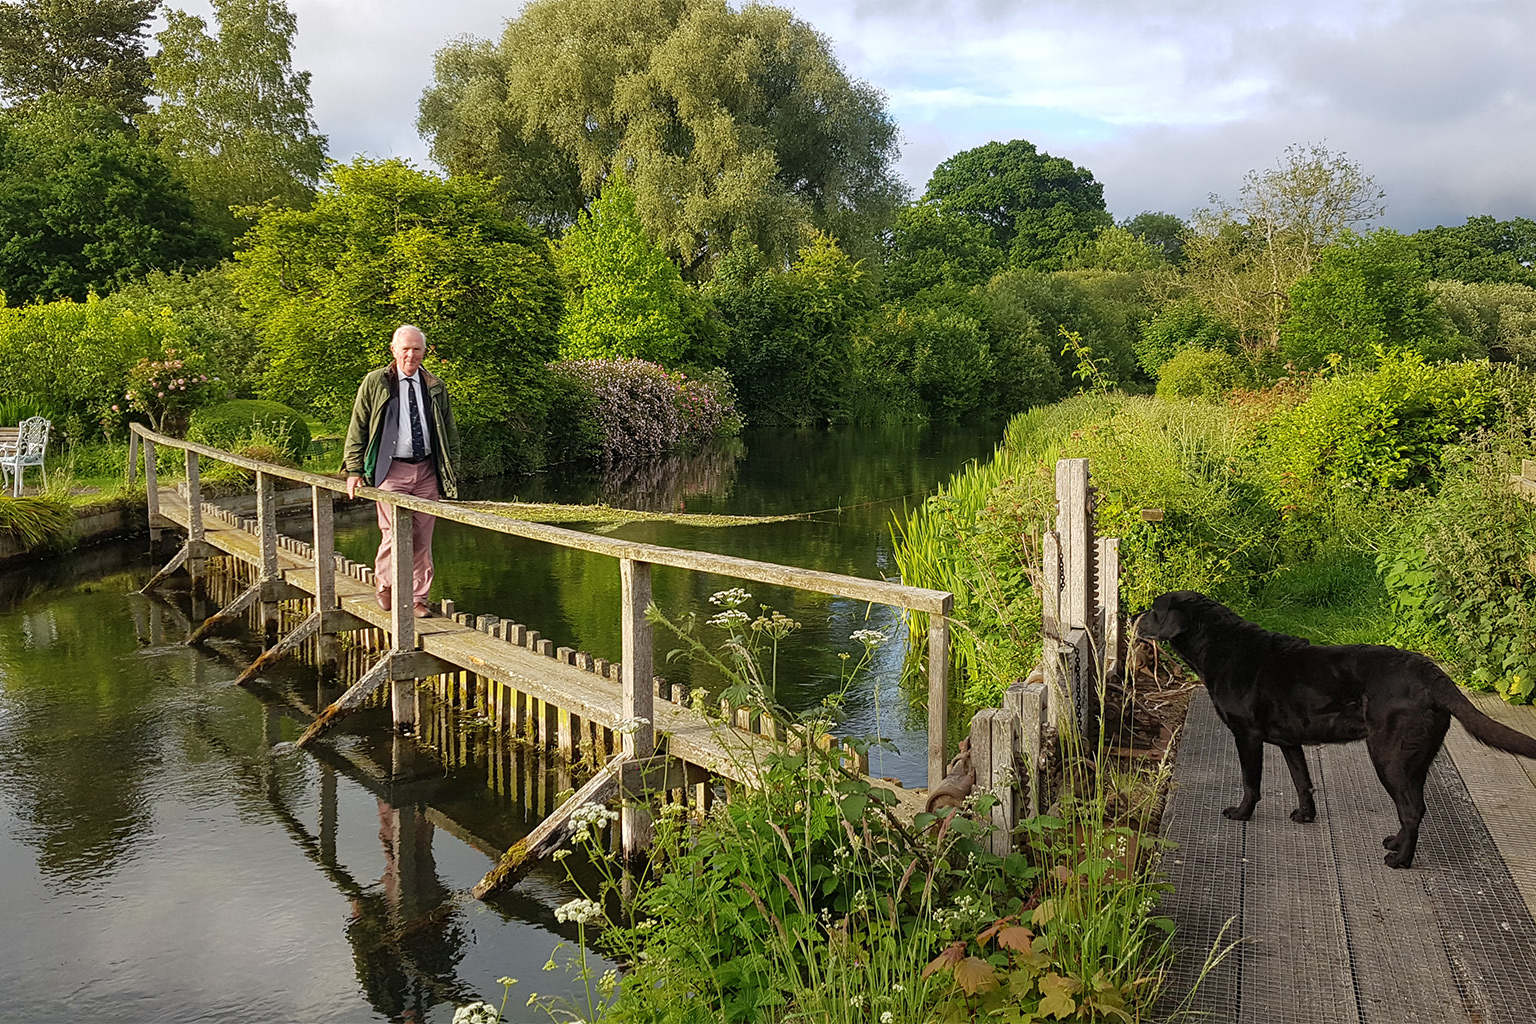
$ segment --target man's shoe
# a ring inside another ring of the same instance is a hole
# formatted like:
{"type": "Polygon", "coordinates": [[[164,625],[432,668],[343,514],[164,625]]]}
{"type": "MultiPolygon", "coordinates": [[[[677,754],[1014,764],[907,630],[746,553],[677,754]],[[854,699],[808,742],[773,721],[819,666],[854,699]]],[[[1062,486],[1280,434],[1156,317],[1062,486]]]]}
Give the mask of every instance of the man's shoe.
{"type": "Polygon", "coordinates": [[[380,608],[386,612],[392,610],[392,591],[388,588],[376,590],[376,600],[380,608]]]}
{"type": "Polygon", "coordinates": [[[429,607],[424,604],[414,604],[414,614],[416,618],[425,618],[431,615],[429,607]]]}

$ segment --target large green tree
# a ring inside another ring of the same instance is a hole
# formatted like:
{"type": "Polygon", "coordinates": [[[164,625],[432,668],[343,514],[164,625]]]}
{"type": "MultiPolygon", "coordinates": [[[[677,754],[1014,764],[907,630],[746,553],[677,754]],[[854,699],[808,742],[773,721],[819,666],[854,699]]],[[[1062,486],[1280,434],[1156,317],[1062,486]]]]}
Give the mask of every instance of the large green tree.
{"type": "Polygon", "coordinates": [[[1275,167],[1248,172],[1235,203],[1216,198],[1214,207],[1197,211],[1184,246],[1186,280],[1223,320],[1236,326],[1250,346],[1272,349],[1279,345],[1281,324],[1287,316],[1292,286],[1311,270],[1322,251],[1348,232],[1372,221],[1384,213],[1384,194],[1359,164],[1318,144],[1289,146],[1275,167]]]}
{"type": "Polygon", "coordinates": [[[820,235],[804,248],[788,270],[764,269],[747,248],[731,252],[705,290],[728,331],[728,349],[725,361],[750,422],[808,424],[839,419],[846,412],[853,360],[853,338],[873,308],[874,291],[858,263],[843,252],[828,235],[820,235]]]}
{"type": "Polygon", "coordinates": [[[211,263],[217,256],[217,240],[196,224],[188,194],[153,148],[141,141],[112,110],[96,103],[50,98],[5,112],[0,118],[0,288],[10,304],[59,298],[84,299],[89,291],[105,292],[154,270],[194,269],[211,263]]]}
{"type": "Polygon", "coordinates": [[[962,217],[988,230],[1013,267],[1047,270],[1061,269],[1098,232],[1114,223],[1104,204],[1103,187],[1087,169],[1040,151],[1028,141],[1016,140],[1006,143],[994,142],[956,154],[938,165],[929,180],[924,200],[935,203],[943,213],[962,217]]]}
{"type": "Polygon", "coordinates": [[[333,165],[311,209],[268,209],[242,239],[233,276],[239,296],[257,325],[269,359],[262,390],[265,396],[337,417],[349,409],[362,374],[387,361],[391,332],[402,323],[414,323],[427,334],[428,368],[446,378],[464,434],[470,471],[483,472],[517,455],[511,449],[541,427],[544,365],[557,355],[561,291],[548,244],[521,221],[508,218],[491,184],[473,176],[443,179],[396,160],[374,162],[360,157],[349,165],[333,165]]]}
{"type": "Polygon", "coordinates": [[[1465,224],[1451,227],[1441,226],[1417,232],[1411,237],[1430,276],[1436,279],[1478,283],[1506,282],[1531,286],[1536,285],[1536,221],[1522,217],[1500,222],[1490,215],[1468,217],[1465,224]]]}
{"type": "Polygon", "coordinates": [[[738,239],[784,260],[803,244],[810,228],[828,229],[856,251],[872,251],[903,191],[893,169],[898,133],[877,90],[847,77],[825,38],[784,9],[761,4],[734,10],[723,0],[658,0],[617,6],[605,0],[535,0],[510,22],[494,50],[475,40],[457,40],[438,55],[438,82],[424,95],[419,123],[436,159],[451,171],[503,175],[509,196],[527,204],[549,201],[537,220],[573,222],[573,174],[583,206],[596,194],[613,169],[622,169],[636,192],[638,210],[648,232],[691,278],[706,277],[715,260],[738,239]],[[506,179],[508,170],[542,174],[539,184],[506,179]]]}
{"type": "Polygon", "coordinates": [[[1144,242],[1159,249],[1168,260],[1177,265],[1183,262],[1184,239],[1189,229],[1188,223],[1176,215],[1159,211],[1145,211],[1122,222],[1120,226],[1144,242]]]}
{"type": "Polygon", "coordinates": [[[899,212],[886,245],[883,287],[888,295],[900,298],[910,297],[926,289],[946,285],[974,286],[983,284],[1005,264],[1005,257],[996,245],[989,229],[962,216],[946,215],[933,203],[924,202],[910,205],[899,212]]]}
{"type": "Polygon", "coordinates": [[[1367,235],[1344,234],[1337,243],[1321,251],[1311,272],[1296,281],[1290,295],[1290,314],[1281,328],[1281,355],[1305,370],[1324,366],[1334,354],[1349,364],[1373,363],[1379,350],[1412,350],[1430,356],[1454,355],[1455,346],[1428,287],[1428,276],[1410,240],[1393,230],[1382,229],[1367,235]]]}
{"type": "Polygon", "coordinates": [[[158,0],[11,0],[0,5],[0,90],[13,104],[55,96],[97,101],[129,117],[145,111],[149,72],[145,46],[145,26],[159,5],[158,0]]]}
{"type": "Polygon", "coordinates": [[[154,91],[161,97],[157,110],[141,119],[165,157],[188,184],[199,216],[231,241],[251,223],[230,209],[271,203],[281,206],[307,206],[325,166],[325,137],[318,134],[310,113],[309,72],[292,70],[291,49],[297,19],[282,0],[212,0],[217,33],[210,36],[205,19],[177,10],[168,11],[166,28],[156,35],[161,51],[151,59],[154,91]]]}

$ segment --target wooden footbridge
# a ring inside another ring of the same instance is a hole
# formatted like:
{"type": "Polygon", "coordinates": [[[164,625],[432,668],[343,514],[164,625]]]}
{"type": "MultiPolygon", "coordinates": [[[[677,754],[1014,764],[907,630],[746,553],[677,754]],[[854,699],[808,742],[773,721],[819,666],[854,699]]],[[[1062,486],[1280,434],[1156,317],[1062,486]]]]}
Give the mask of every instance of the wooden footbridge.
{"type": "MultiPolygon", "coordinates": [[[[614,663],[562,646],[517,623],[458,612],[445,600],[435,617],[417,620],[409,601],[396,601],[389,613],[378,608],[372,570],[343,558],[334,551],[334,503],[346,482],[169,437],[134,423],[130,434],[129,481],[132,485],[142,451],[151,535],[173,529],[186,537],[175,554],[144,588],[150,591],[179,570],[201,580],[210,558],[228,558],[247,568],[250,583],[239,595],[194,630],[188,642],[196,644],[254,609],[267,648],[236,680],[246,684],[284,657],[313,643],[322,662],[336,660],[338,635],[383,630],[384,648],[351,687],[310,723],[298,745],[313,743],[339,718],[387,685],[394,727],[407,735],[416,729],[418,684],[451,680],[474,687],[487,714],[506,731],[604,764],[596,776],[485,878],[474,894],[486,896],[514,880],[524,862],[558,843],[571,810],[583,803],[623,795],[621,826],[626,855],[645,848],[651,835],[646,796],[701,786],[711,775],[751,786],[767,752],[801,740],[765,714],[724,707],[720,719],[696,709],[683,688],[665,688],[654,676],[652,629],[644,614],[651,603],[651,565],[663,565],[887,605],[927,615],[928,627],[928,787],[942,779],[946,764],[949,622],[953,599],[949,593],[708,553],[644,544],[478,512],[461,506],[363,487],[358,495],[388,505],[395,541],[393,592],[411,593],[411,517],[423,513],[477,528],[609,556],[619,563],[622,660],[614,663]],[[240,517],[202,498],[200,460],[225,462],[254,474],[255,516],[240,517]],[[277,482],[308,489],[309,541],[282,536],[278,528],[277,482]],[[185,453],[185,477],[182,488],[161,486],[156,453],[164,447],[185,453]],[[298,626],[282,634],[280,604],[293,601],[306,612],[298,626]]],[[[922,808],[923,790],[898,791],[897,813],[909,818],[922,808]]],[[[862,773],[866,765],[850,757],[849,770],[862,773]]]]}

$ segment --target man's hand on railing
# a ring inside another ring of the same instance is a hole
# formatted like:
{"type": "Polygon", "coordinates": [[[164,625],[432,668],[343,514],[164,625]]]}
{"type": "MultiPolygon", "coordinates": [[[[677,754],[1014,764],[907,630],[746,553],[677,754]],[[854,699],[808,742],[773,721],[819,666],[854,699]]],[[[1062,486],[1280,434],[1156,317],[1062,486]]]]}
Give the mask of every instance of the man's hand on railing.
{"type": "Polygon", "coordinates": [[[355,499],[358,487],[363,483],[363,477],[356,475],[349,475],[347,479],[346,488],[348,499],[355,499]]]}

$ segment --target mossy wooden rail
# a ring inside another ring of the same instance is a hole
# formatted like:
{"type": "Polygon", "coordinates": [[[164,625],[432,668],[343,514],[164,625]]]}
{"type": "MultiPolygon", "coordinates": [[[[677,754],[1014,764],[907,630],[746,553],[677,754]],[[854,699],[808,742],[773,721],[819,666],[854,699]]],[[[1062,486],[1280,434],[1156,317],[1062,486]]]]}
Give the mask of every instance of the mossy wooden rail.
{"type": "MultiPolygon", "coordinates": [[[[155,537],[166,528],[185,533],[186,541],[144,588],[149,591],[179,569],[199,578],[209,557],[230,556],[253,567],[256,581],[192,633],[193,644],[255,605],[269,648],[240,675],[245,683],[311,638],[325,647],[336,633],[369,628],[386,630],[390,646],[359,680],[313,721],[299,743],[311,743],[337,719],[388,682],[393,723],[403,733],[415,729],[417,679],[469,672],[515,691],[518,699],[494,702],[498,721],[529,714],[536,702],[545,708],[540,734],[558,733],[563,746],[583,724],[614,731],[624,722],[641,724],[621,730],[623,759],[633,763],[624,780],[705,770],[751,786],[763,754],[781,741],[772,722],[753,730],[751,721],[729,714],[723,724],[687,706],[686,701],[659,700],[653,672],[652,632],[644,612],[651,602],[651,565],[664,565],[919,611],[928,614],[928,785],[942,779],[947,757],[950,593],[728,556],[641,543],[479,512],[460,505],[362,487],[358,495],[388,505],[396,541],[394,593],[411,593],[411,518],[423,513],[469,526],[611,557],[619,562],[622,661],[614,665],[553,643],[524,627],[489,616],[455,615],[446,601],[444,617],[417,620],[405,600],[386,613],[374,602],[371,570],[339,558],[334,549],[334,500],[346,487],[344,480],[261,461],[160,434],[134,423],[131,427],[128,476],[132,484],[142,449],[150,530],[155,537]],[[202,502],[200,459],[223,461],[255,474],[255,519],[239,520],[202,502]],[[309,487],[312,538],[308,543],[278,536],[275,481],[309,487]],[[159,486],[156,460],[159,447],[182,450],[186,461],[185,493],[159,486]],[[280,638],[278,602],[296,599],[312,602],[313,610],[298,626],[280,638]],[[658,757],[657,734],[665,736],[663,757],[658,757]]],[[[632,852],[648,843],[649,819],[642,804],[627,802],[622,823],[625,849],[632,852]]],[[[900,807],[908,816],[921,807],[920,791],[900,792],[900,807]]]]}

